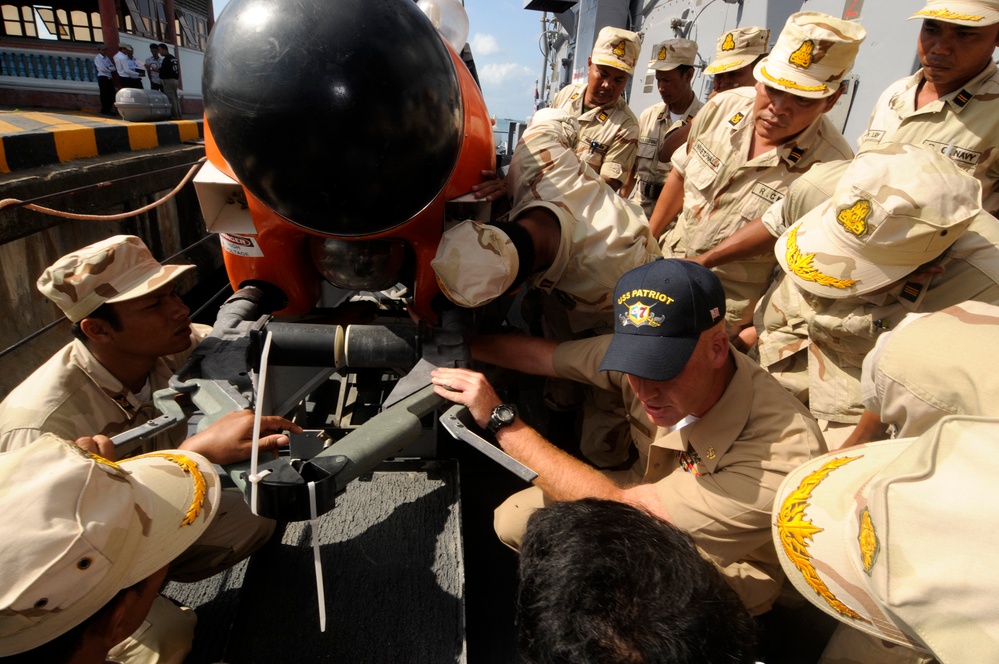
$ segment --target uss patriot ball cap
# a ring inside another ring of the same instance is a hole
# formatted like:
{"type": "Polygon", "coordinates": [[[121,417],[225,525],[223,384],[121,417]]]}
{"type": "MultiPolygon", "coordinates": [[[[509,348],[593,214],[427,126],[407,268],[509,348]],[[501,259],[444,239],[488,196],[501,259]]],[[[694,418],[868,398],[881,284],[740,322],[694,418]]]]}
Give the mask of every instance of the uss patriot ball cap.
{"type": "Polygon", "coordinates": [[[614,334],[600,366],[600,371],[616,371],[652,380],[665,381],[676,377],[685,367],[697,344],[701,334],[723,320],[726,312],[724,290],[718,278],[712,271],[693,262],[677,259],[660,259],[626,272],[616,283],[614,298],[614,334]]]}

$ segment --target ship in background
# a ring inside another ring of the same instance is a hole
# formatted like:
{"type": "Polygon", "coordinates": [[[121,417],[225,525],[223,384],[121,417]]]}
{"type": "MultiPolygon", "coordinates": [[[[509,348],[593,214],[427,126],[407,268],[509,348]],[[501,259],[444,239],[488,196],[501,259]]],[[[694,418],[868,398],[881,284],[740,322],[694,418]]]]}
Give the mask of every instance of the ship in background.
{"type": "Polygon", "coordinates": [[[653,72],[644,66],[652,59],[652,45],[667,39],[686,38],[698,43],[698,57],[692,87],[698,99],[705,100],[712,90],[712,77],[704,74],[704,68],[714,57],[717,38],[736,27],[757,26],[771,28],[771,40],[775,40],[789,16],[800,11],[817,11],[861,23],[868,32],[852,71],[846,80],[848,87],[828,116],[852,145],[866,128],[871,110],[882,92],[893,82],[916,71],[919,67],[915,45],[921,22],[905,20],[925,4],[920,0],[904,0],[896,2],[866,2],[858,0],[524,0],[524,10],[544,12],[543,60],[538,107],[545,106],[563,86],[586,80],[587,63],[597,32],[607,25],[643,33],[644,40],[636,71],[624,95],[637,116],[646,108],[660,101],[653,72]]]}

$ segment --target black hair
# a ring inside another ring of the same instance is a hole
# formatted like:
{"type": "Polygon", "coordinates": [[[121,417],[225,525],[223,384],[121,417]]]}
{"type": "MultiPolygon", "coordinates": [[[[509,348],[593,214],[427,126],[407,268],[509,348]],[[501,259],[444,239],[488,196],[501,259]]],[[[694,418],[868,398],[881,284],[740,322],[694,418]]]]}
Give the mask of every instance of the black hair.
{"type": "MultiPolygon", "coordinates": [[[[119,331],[123,328],[119,315],[111,303],[106,302],[83,318],[96,318],[105,322],[114,330],[119,331]]],[[[82,329],[79,321],[72,324],[70,331],[72,335],[77,339],[86,344],[89,341],[82,329]]]]}
{"type": "Polygon", "coordinates": [[[578,501],[558,503],[535,512],[529,519],[521,551],[517,613],[519,626],[518,644],[523,661],[532,664],[586,664],[738,663],[755,661],[756,623],[713,564],[702,558],[689,535],[678,528],[630,505],[607,500],[586,499],[578,501]]]}

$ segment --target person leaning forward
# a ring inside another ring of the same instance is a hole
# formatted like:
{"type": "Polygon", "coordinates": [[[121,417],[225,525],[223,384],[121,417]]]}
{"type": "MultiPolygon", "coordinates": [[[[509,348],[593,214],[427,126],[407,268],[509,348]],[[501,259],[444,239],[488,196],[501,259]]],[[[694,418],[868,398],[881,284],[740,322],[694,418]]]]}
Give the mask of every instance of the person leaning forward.
{"type": "MultiPolygon", "coordinates": [[[[850,158],[853,152],[841,134],[825,116],[841,94],[841,81],[849,72],[866,33],[860,25],[815,12],[802,12],[790,16],[772,52],[755,66],[756,89],[737,88],[718,95],[706,104],[692,122],[687,151],[674,153],[672,170],[650,221],[653,235],[660,238],[679,214],[676,224],[663,238],[664,256],[694,259],[762,214],[784,196],[790,183],[817,163],[850,158]],[[819,53],[812,50],[820,43],[826,46],[819,53]]],[[[726,290],[729,331],[732,336],[751,323],[754,305],[765,291],[776,265],[772,256],[761,255],[716,269],[726,290]]]]}
{"type": "Polygon", "coordinates": [[[580,130],[575,149],[580,158],[588,164],[616,191],[621,187],[632,168],[637,150],[638,128],[637,119],[621,95],[633,72],[641,47],[641,38],[637,33],[613,27],[603,27],[597,37],[591,56],[587,59],[588,74],[587,83],[571,84],[558,91],[550,107],[567,111],[578,119],[580,130]]]}
{"type": "MultiPolygon", "coordinates": [[[[888,87],[876,102],[866,130],[858,141],[858,152],[892,142],[910,144],[943,154],[982,183],[984,209],[994,215],[999,214],[999,149],[999,123],[995,122],[999,107],[999,71],[991,58],[999,39],[999,3],[995,0],[963,0],[958,9],[955,3],[933,0],[909,19],[924,19],[916,48],[922,68],[888,87]]],[[[777,226],[757,218],[708,251],[694,259],[703,265],[713,267],[770,252],[786,226],[777,226]]]]}
{"type": "MultiPolygon", "coordinates": [[[[59,306],[73,324],[74,339],[14,389],[0,404],[0,453],[29,446],[46,432],[68,440],[95,435],[112,436],[144,423],[159,415],[152,403],[153,392],[166,387],[170,378],[210,330],[205,326],[191,324],[187,308],[177,294],[176,280],[194,266],[160,265],[137,236],[115,236],[66,255],[44,271],[37,284],[40,291],[59,306]]],[[[192,582],[224,570],[252,553],[270,538],[275,522],[252,514],[236,488],[223,490],[221,513],[209,529],[171,568],[171,579],[192,582]]],[[[193,446],[183,439],[187,429],[181,425],[148,440],[142,452],[193,446]]],[[[223,445],[208,453],[212,463],[230,463],[250,457],[246,445],[223,445]]],[[[264,435],[298,427],[282,418],[269,418],[264,427],[264,435]]],[[[155,646],[127,661],[159,661],[155,646]]],[[[245,424],[249,411],[230,415],[229,425],[245,424]]]]}
{"type": "Polygon", "coordinates": [[[782,270],[755,313],[760,362],[780,383],[807,403],[824,428],[830,448],[836,448],[850,435],[863,414],[860,379],[863,362],[881,334],[896,327],[907,313],[936,311],[969,300],[999,304],[999,221],[981,209],[981,184],[943,156],[911,145],[895,143],[866,150],[849,163],[824,165],[800,178],[782,204],[790,228],[779,238],[775,251],[782,270]]]}
{"type": "MultiPolygon", "coordinates": [[[[31,445],[0,456],[0,539],[0,660],[13,663],[92,664],[123,660],[116,645],[129,638],[148,640],[148,622],[161,604],[174,606],[157,594],[172,561],[204,533],[221,511],[219,478],[211,462],[197,453],[170,450],[113,463],[47,433],[31,445]]],[[[151,662],[181,662],[188,651],[194,620],[192,611],[177,612],[186,614],[186,639],[163,640],[151,662]]]]}
{"type": "MultiPolygon", "coordinates": [[[[826,449],[820,432],[809,412],[754,363],[731,347],[724,330],[724,291],[714,273],[691,262],[665,258],[637,268],[622,276],[615,289],[615,327],[612,335],[560,344],[543,339],[511,336],[486,338],[474,345],[472,356],[523,371],[580,379],[620,392],[631,415],[639,459],[629,472],[605,474],[553,447],[519,417],[495,431],[500,447],[539,474],[534,487],[512,496],[496,510],[495,528],[502,541],[517,549],[530,513],[548,503],[592,497],[634,504],[688,532],[708,560],[714,562],[748,609],[756,615],[769,610],[778,595],[783,578],[769,532],[769,513],[777,486],[788,471],[826,449]]],[[[438,395],[467,406],[479,426],[488,427],[500,400],[481,374],[466,369],[436,369],[431,377],[438,395]]]]}

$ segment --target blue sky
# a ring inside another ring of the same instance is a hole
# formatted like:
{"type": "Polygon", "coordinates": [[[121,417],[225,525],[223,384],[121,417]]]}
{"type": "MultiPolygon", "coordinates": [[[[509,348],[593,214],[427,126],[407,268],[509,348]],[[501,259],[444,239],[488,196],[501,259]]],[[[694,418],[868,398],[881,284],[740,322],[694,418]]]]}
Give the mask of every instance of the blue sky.
{"type": "MultiPolygon", "coordinates": [[[[490,114],[497,117],[525,121],[532,112],[535,84],[541,75],[543,61],[539,46],[542,12],[523,10],[524,0],[463,0],[469,19],[469,38],[485,100],[490,114]]],[[[213,0],[216,17],[229,0],[213,0]]]]}

